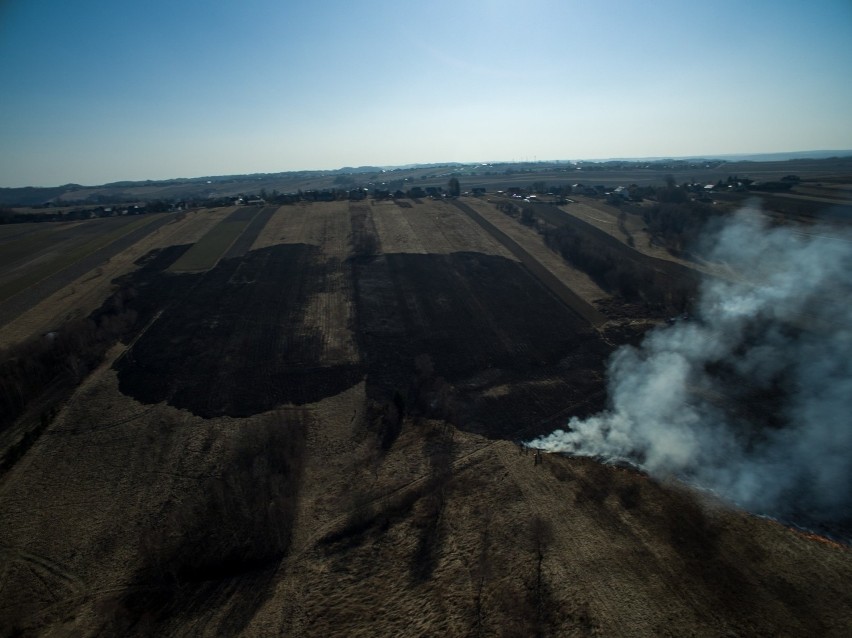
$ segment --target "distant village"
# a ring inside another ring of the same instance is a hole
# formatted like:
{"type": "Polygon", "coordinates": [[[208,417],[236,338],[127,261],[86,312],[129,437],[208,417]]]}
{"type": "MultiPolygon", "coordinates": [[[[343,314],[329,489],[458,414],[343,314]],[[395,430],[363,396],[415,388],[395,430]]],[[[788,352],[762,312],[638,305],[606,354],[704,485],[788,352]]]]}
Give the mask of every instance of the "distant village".
{"type": "MultiPolygon", "coordinates": [[[[557,205],[567,204],[571,195],[598,198],[615,205],[625,202],[641,202],[647,200],[656,200],[661,189],[657,186],[587,184],[553,185],[537,181],[525,186],[511,186],[504,189],[488,191],[485,187],[478,186],[465,191],[461,191],[457,179],[451,178],[447,188],[440,186],[412,186],[404,190],[397,188],[392,190],[381,186],[309,190],[281,193],[275,190],[204,199],[158,200],[131,204],[72,207],[60,207],[51,201],[23,212],[12,208],[0,208],[0,224],[57,221],[76,221],[97,218],[167,212],[179,213],[187,210],[228,206],[276,204],[283,205],[305,202],[325,202],[336,201],[441,199],[462,196],[482,197],[490,194],[515,198],[531,202],[545,201],[557,205]]],[[[670,183],[666,187],[669,193],[676,191],[680,201],[712,202],[714,195],[726,192],[758,191],[779,192],[787,191],[801,180],[796,175],[789,175],[776,182],[758,182],[749,178],[734,176],[708,184],[696,182],[670,183]]]]}

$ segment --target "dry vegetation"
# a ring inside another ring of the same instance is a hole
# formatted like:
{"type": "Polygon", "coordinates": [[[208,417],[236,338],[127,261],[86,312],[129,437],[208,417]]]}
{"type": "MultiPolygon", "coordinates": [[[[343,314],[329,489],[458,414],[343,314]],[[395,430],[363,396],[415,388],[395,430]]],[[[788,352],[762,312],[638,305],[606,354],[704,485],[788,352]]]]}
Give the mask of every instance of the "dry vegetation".
{"type": "MultiPolygon", "coordinates": [[[[1,336],[42,329],[69,313],[81,317],[114,294],[89,321],[59,329],[62,350],[46,346],[40,334],[26,347],[42,349],[60,371],[2,378],[33,381],[32,395],[61,380],[53,398],[32,399],[24,416],[5,431],[0,491],[0,636],[96,635],[493,636],[685,636],[755,635],[844,636],[852,625],[851,550],[745,514],[676,484],[587,460],[538,455],[510,440],[547,430],[562,418],[600,408],[603,390],[602,361],[611,346],[528,270],[512,251],[452,203],[425,201],[405,206],[367,200],[265,208],[229,222],[234,209],[194,212],[166,224],[103,266],[74,304],[48,297],[1,336]],[[225,223],[241,223],[243,232],[204,250],[206,272],[175,274],[169,269],[225,223]]],[[[467,202],[587,304],[609,295],[547,248],[542,237],[484,201],[467,202]]],[[[37,359],[24,351],[10,360],[37,359]]]]}
{"type": "Polygon", "coordinates": [[[483,200],[472,200],[467,203],[489,221],[516,241],[529,253],[588,303],[593,304],[610,296],[591,280],[587,274],[581,270],[572,267],[547,247],[541,234],[532,228],[520,224],[498,211],[494,205],[483,200]]]}
{"type": "MultiPolygon", "coordinates": [[[[98,308],[114,289],[113,280],[135,269],[135,262],[153,250],[171,245],[194,243],[213,225],[219,222],[231,209],[216,209],[190,212],[183,215],[172,216],[165,224],[155,229],[147,236],[63,285],[55,292],[37,300],[33,306],[10,321],[0,329],[0,347],[17,343],[33,334],[46,332],[70,320],[85,317],[98,308]]],[[[15,224],[4,227],[14,229],[15,224]]],[[[70,228],[61,232],[74,232],[70,228]]],[[[36,224],[39,228],[45,224],[36,224]]]]}

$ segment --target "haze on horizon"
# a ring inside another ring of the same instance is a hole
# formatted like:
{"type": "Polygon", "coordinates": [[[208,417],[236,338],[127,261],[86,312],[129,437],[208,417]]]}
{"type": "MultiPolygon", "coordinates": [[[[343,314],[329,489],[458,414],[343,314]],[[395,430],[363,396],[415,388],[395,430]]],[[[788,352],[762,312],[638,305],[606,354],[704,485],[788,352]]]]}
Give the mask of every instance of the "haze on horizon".
{"type": "Polygon", "coordinates": [[[542,0],[469,0],[411,5],[384,0],[209,3],[200,1],[127,3],[8,0],[0,4],[0,186],[99,184],[111,181],[417,163],[705,155],[852,148],[852,4],[845,0],[686,3],[672,0],[650,3],[542,0]]]}

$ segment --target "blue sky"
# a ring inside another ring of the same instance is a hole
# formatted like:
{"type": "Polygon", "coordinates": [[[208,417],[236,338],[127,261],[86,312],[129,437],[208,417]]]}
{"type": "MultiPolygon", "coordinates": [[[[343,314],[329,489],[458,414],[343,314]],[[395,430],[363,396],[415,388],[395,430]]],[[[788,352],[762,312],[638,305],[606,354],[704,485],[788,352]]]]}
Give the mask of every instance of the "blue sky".
{"type": "Polygon", "coordinates": [[[0,186],[94,184],[112,181],[428,162],[671,156],[852,148],[852,2],[846,0],[722,2],[569,0],[467,0],[420,2],[373,0],[114,1],[0,0],[0,186]]]}

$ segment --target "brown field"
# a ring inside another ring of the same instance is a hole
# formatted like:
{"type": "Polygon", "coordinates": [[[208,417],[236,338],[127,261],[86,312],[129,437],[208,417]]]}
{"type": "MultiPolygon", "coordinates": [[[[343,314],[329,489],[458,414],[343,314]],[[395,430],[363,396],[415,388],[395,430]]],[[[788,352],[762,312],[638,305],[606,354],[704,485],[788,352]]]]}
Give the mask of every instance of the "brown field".
{"type": "MultiPolygon", "coordinates": [[[[594,318],[630,325],[629,308],[546,247],[540,235],[481,200],[463,198],[457,202],[336,202],[190,212],[169,217],[73,282],[65,296],[55,291],[0,328],[0,343],[10,344],[90,313],[99,326],[128,322],[97,368],[79,379],[72,392],[38,400],[5,434],[0,487],[0,636],[267,636],[745,636],[749,635],[846,636],[852,623],[852,550],[737,510],[677,483],[581,458],[536,455],[515,443],[605,406],[604,362],[616,338],[636,339],[637,331],[603,329],[594,318]]],[[[608,224],[607,211],[571,205],[542,214],[553,223],[571,223],[639,268],[653,266],[676,278],[693,265],[653,254],[635,220],[626,223],[636,248],[608,224]]],[[[37,256],[50,250],[43,229],[27,224],[13,232],[0,226],[0,242],[32,242],[37,256]]]]}
{"type": "MultiPolygon", "coordinates": [[[[181,215],[153,215],[148,221],[156,224],[147,235],[116,253],[103,256],[93,255],[97,261],[78,270],[61,271],[43,280],[42,287],[27,288],[20,296],[27,296],[25,308],[12,317],[10,306],[4,306],[10,312],[8,324],[2,325],[4,315],[0,312],[0,347],[10,345],[36,333],[44,333],[71,319],[86,316],[100,306],[114,288],[112,280],[137,268],[134,262],[152,250],[180,243],[193,243],[213,224],[232,209],[216,209],[212,211],[191,212],[181,215]]],[[[35,226],[39,230],[48,224],[24,224],[23,226],[35,226]]],[[[14,229],[17,225],[8,225],[0,229],[14,229]]]]}
{"type": "Polygon", "coordinates": [[[72,265],[134,230],[158,220],[156,216],[115,218],[60,224],[43,224],[41,228],[22,236],[4,239],[2,255],[0,259],[0,300],[7,302],[12,297],[32,287],[39,282],[72,265]]]}
{"type": "Polygon", "coordinates": [[[604,291],[582,271],[572,267],[546,246],[540,234],[533,229],[520,224],[501,213],[489,202],[484,200],[472,199],[466,202],[488,221],[505,233],[544,266],[589,304],[608,298],[609,294],[604,291]]]}

